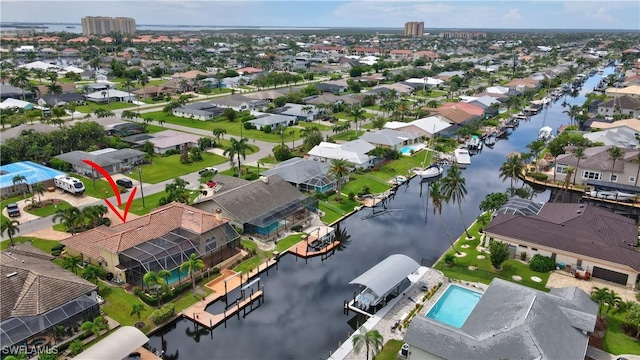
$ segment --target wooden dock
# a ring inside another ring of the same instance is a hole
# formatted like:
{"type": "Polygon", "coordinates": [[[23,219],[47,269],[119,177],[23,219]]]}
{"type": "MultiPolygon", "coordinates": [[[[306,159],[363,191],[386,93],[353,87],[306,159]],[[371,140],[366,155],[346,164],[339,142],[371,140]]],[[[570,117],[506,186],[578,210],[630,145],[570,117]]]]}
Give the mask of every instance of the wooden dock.
{"type": "Polygon", "coordinates": [[[201,301],[197,304],[187,309],[183,314],[186,317],[204,327],[208,329],[212,329],[219,325],[234,315],[240,316],[240,310],[245,310],[249,305],[253,311],[253,303],[262,299],[264,294],[262,290],[258,290],[246,298],[241,301],[237,302],[235,306],[233,306],[221,313],[214,314],[210,313],[205,310],[208,305],[201,301]],[[190,310],[190,314],[186,312],[190,310]]]}
{"type": "Polygon", "coordinates": [[[303,240],[295,245],[288,249],[288,252],[300,257],[304,258],[308,258],[327,254],[339,245],[341,243],[338,241],[334,241],[330,243],[325,247],[319,250],[309,251],[309,244],[316,240],[312,235],[305,240],[303,240]]]}

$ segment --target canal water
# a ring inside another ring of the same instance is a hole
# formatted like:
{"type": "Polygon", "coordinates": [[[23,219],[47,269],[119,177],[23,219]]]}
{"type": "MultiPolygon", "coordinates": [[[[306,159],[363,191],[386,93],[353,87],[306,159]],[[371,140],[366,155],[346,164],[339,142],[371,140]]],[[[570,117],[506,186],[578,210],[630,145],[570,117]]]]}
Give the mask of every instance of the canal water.
{"type": "MultiPolygon", "coordinates": [[[[306,260],[289,255],[282,256],[278,267],[260,275],[265,292],[264,302],[245,317],[233,317],[212,331],[203,330],[197,331],[192,322],[184,319],[176,320],[150,336],[151,349],[164,350],[164,359],[326,359],[363,321],[343,314],[343,301],[353,298],[356,286],[347,284],[352,280],[391,254],[404,254],[428,266],[432,265],[449,246],[439,217],[433,214],[426,184],[421,184],[419,177],[398,188],[395,197],[387,202],[387,209],[393,209],[389,213],[370,217],[374,211],[368,208],[362,209],[340,223],[340,228],[350,236],[343,249],[324,261],[319,258],[306,260]]],[[[462,207],[465,222],[467,226],[480,214],[479,205],[488,193],[505,191],[510,184],[499,179],[499,168],[506,159],[506,154],[515,151],[526,152],[526,145],[537,138],[538,130],[545,125],[556,129],[570,121],[562,104],[565,98],[561,98],[528,121],[522,123],[505,139],[499,141],[493,149],[485,148],[480,154],[473,156],[471,165],[463,170],[468,192],[462,207]]],[[[443,214],[452,237],[456,237],[464,231],[456,204],[448,204],[443,207],[443,214]]],[[[577,97],[566,96],[568,105],[583,105],[586,94],[591,91],[601,78],[612,72],[613,68],[607,68],[604,74],[590,77],[577,97]]],[[[546,202],[549,198],[548,191],[537,195],[535,199],[546,202]]]]}

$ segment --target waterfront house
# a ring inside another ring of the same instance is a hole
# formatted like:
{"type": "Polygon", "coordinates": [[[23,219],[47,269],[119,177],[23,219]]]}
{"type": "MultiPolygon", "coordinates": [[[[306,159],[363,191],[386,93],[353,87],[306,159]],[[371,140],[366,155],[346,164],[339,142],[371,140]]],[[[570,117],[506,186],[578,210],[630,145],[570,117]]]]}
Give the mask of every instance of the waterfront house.
{"type": "Polygon", "coordinates": [[[624,126],[617,126],[617,127],[586,133],[582,136],[594,143],[600,143],[606,146],[615,146],[621,148],[634,149],[638,149],[640,146],[637,136],[638,132],[630,127],[624,126]]]}
{"type": "Polygon", "coordinates": [[[423,110],[435,110],[434,115],[437,116],[453,125],[461,126],[471,121],[480,119],[480,116],[468,113],[468,112],[459,108],[451,106],[453,107],[447,108],[435,109],[423,108],[423,110]]]}
{"type": "Polygon", "coordinates": [[[598,146],[585,149],[585,158],[580,160],[578,167],[578,160],[574,155],[571,148],[567,148],[565,153],[558,156],[556,160],[556,180],[560,181],[564,181],[567,169],[570,165],[575,169],[574,174],[576,174],[576,184],[580,184],[584,185],[590,180],[610,182],[614,185],[629,185],[633,186],[637,185],[638,168],[640,165],[634,161],[638,155],[638,150],[621,148],[623,154],[623,158],[615,162],[615,168],[613,168],[613,161],[609,155],[608,150],[611,146],[598,146]]]}
{"type": "Polygon", "coordinates": [[[610,87],[605,90],[606,97],[613,97],[630,96],[640,100],[640,85],[634,85],[621,88],[610,87]]]}
{"type": "Polygon", "coordinates": [[[3,353],[10,347],[33,345],[33,340],[37,338],[44,339],[48,345],[53,345],[53,327],[60,326],[66,329],[80,322],[92,320],[100,314],[97,298],[97,286],[52,262],[54,257],[26,243],[15,245],[0,253],[0,281],[1,295],[0,318],[0,341],[3,353]]]}
{"type": "Polygon", "coordinates": [[[323,142],[311,149],[307,154],[305,158],[325,163],[329,163],[334,159],[345,159],[357,168],[370,169],[377,163],[377,158],[367,154],[376,147],[363,139],[357,139],[349,142],[338,144],[323,142]]]}
{"type": "Polygon", "coordinates": [[[360,138],[377,147],[381,147],[398,150],[404,146],[407,145],[413,144],[419,141],[420,135],[414,132],[411,132],[394,129],[384,129],[373,132],[365,132],[360,138]]]}
{"type": "MultiPolygon", "coordinates": [[[[336,180],[328,178],[328,174],[330,165],[316,161],[299,158],[292,158],[276,165],[274,168],[262,172],[261,175],[267,176],[274,175],[278,175],[295,187],[302,191],[314,194],[317,193],[324,193],[336,189],[336,180]]],[[[343,183],[348,182],[348,176],[343,178],[343,183]]]]}
{"type": "MultiPolygon", "coordinates": [[[[455,328],[424,315],[414,316],[402,340],[410,346],[410,359],[475,359],[479,360],[510,359],[552,359],[581,360],[585,359],[590,334],[595,328],[598,305],[592,301],[587,293],[577,287],[555,288],[548,293],[497,278],[494,278],[460,328],[455,328]]],[[[440,298],[438,302],[455,300],[440,298]]]]}
{"type": "Polygon", "coordinates": [[[431,116],[414,120],[408,123],[395,121],[392,121],[385,123],[384,128],[409,132],[418,134],[423,139],[432,138],[433,135],[447,136],[452,134],[451,130],[454,128],[450,123],[436,116],[431,116]]]}
{"type": "Polygon", "coordinates": [[[126,148],[120,149],[106,148],[90,152],[87,152],[78,150],[69,152],[55,156],[55,158],[63,161],[71,165],[73,171],[86,176],[93,176],[100,177],[100,174],[95,171],[92,167],[83,162],[83,160],[89,160],[99,165],[103,168],[110,174],[114,174],[129,169],[140,162],[147,153],[138,150],[126,148]]]}
{"type": "Polygon", "coordinates": [[[614,121],[592,121],[589,127],[591,130],[598,129],[610,129],[623,126],[628,127],[632,129],[637,132],[640,132],[640,119],[634,118],[629,119],[625,119],[614,121]]]}
{"type": "Polygon", "coordinates": [[[640,117],[640,98],[633,97],[628,95],[621,95],[623,96],[615,97],[610,100],[601,102],[598,106],[598,115],[609,116],[618,115],[620,114],[629,115],[632,117],[640,117]]]}
{"type": "Polygon", "coordinates": [[[587,204],[567,203],[542,203],[513,197],[497,211],[489,225],[485,228],[486,238],[484,246],[488,247],[490,241],[497,240],[508,243],[512,259],[525,253],[528,260],[537,254],[550,257],[558,267],[569,272],[577,271],[583,275],[588,272],[592,277],[633,288],[637,288],[640,271],[640,253],[636,248],[638,230],[634,220],[603,208],[587,204]]]}
{"type": "Polygon", "coordinates": [[[82,257],[85,261],[102,267],[117,280],[136,286],[144,286],[142,279],[147,272],[164,269],[172,272],[167,282],[171,285],[187,279],[187,274],[180,272],[179,267],[194,253],[205,262],[207,267],[216,266],[239,253],[239,236],[227,220],[216,214],[211,213],[183,204],[174,202],[154,209],[148,214],[111,227],[100,226],[65,239],[61,241],[66,247],[69,255],[82,257]]]}

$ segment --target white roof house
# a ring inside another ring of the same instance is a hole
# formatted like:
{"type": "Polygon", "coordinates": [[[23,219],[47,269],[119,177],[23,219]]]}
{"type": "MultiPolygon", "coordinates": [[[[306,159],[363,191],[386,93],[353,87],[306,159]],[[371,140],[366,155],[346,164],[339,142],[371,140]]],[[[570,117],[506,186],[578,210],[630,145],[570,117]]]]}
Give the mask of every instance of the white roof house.
{"type": "Polygon", "coordinates": [[[34,61],[26,64],[20,65],[19,64],[18,68],[24,68],[30,70],[34,69],[47,70],[57,70],[61,67],[51,64],[40,61],[34,61]]]}
{"type": "Polygon", "coordinates": [[[508,94],[510,89],[508,87],[500,86],[491,86],[486,89],[485,92],[490,93],[503,95],[507,95],[508,94]]]}
{"type": "Polygon", "coordinates": [[[406,80],[405,81],[405,82],[415,84],[421,84],[429,86],[437,86],[443,84],[444,82],[443,80],[430,77],[425,77],[427,78],[410,78],[406,80]]]}
{"type": "Polygon", "coordinates": [[[338,144],[323,142],[311,149],[307,154],[309,159],[322,162],[329,162],[334,159],[344,159],[355,165],[357,167],[369,168],[375,165],[376,158],[366,154],[375,148],[375,146],[361,139],[357,139],[346,143],[338,144]]]}
{"type": "Polygon", "coordinates": [[[78,74],[84,73],[85,71],[86,70],[73,66],[68,66],[64,68],[62,72],[66,73],[68,72],[72,72],[78,74]]]}
{"type": "Polygon", "coordinates": [[[428,117],[414,120],[408,123],[395,121],[387,122],[384,126],[384,128],[398,130],[411,131],[409,127],[414,126],[431,135],[433,134],[437,134],[451,127],[451,124],[435,116],[430,116],[428,117]]]}
{"type": "Polygon", "coordinates": [[[134,101],[137,99],[135,94],[119,90],[111,89],[106,89],[106,90],[94,92],[89,94],[85,96],[87,100],[97,102],[107,102],[109,98],[111,101],[119,101],[123,102],[134,101]]]}
{"type": "Polygon", "coordinates": [[[392,148],[393,149],[409,144],[413,144],[420,136],[418,133],[392,129],[383,129],[375,132],[366,132],[360,137],[364,140],[374,145],[392,148]]]}
{"type": "Polygon", "coordinates": [[[33,109],[34,105],[32,103],[12,98],[7,98],[1,103],[0,104],[0,109],[18,108],[22,109],[29,110],[33,109]]]}

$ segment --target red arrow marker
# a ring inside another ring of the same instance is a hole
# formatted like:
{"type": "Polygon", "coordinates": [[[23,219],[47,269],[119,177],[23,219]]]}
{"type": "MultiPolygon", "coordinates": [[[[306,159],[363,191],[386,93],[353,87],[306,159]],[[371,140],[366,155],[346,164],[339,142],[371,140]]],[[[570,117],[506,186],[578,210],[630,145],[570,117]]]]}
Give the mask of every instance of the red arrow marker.
{"type": "Polygon", "coordinates": [[[135,194],[137,190],[137,187],[134,187],[127,201],[123,214],[120,214],[118,207],[122,205],[119,189],[115,182],[108,172],[103,168],[94,162],[84,159],[83,162],[92,167],[102,175],[109,183],[116,197],[118,203],[117,207],[112,204],[108,199],[105,199],[105,202],[109,207],[124,223],[128,214],[131,205],[134,199],[135,194]]]}

